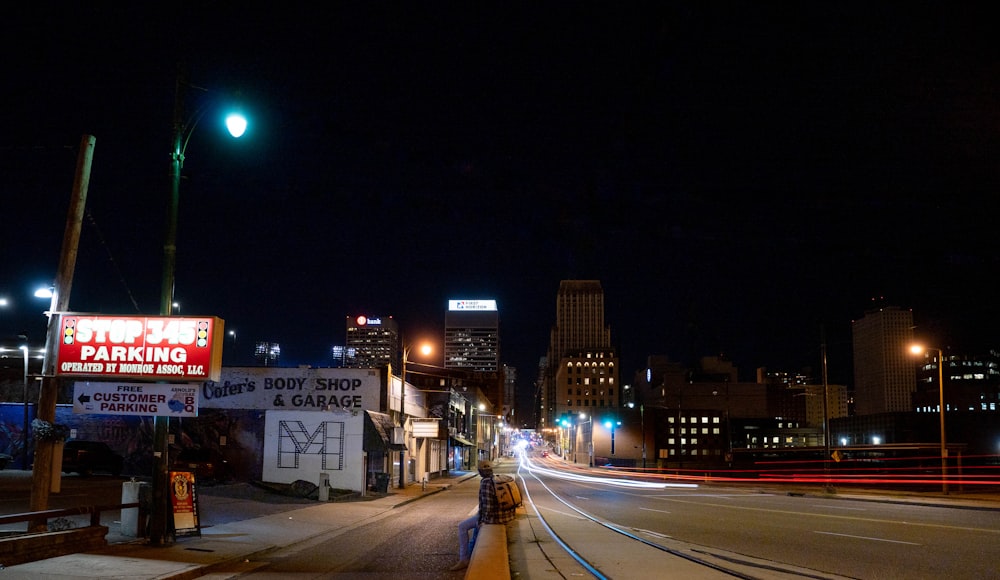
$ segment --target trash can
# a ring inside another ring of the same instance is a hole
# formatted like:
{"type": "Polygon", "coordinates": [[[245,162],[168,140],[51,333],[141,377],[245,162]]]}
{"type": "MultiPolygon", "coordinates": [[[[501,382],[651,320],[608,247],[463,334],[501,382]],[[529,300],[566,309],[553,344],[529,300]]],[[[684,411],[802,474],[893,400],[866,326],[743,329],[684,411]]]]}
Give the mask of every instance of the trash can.
{"type": "Polygon", "coordinates": [[[375,491],[381,493],[388,493],[388,490],[390,475],[387,473],[378,472],[380,473],[375,473],[375,491]]]}
{"type": "Polygon", "coordinates": [[[124,536],[137,537],[145,537],[146,521],[151,508],[151,488],[150,483],[133,481],[124,482],[122,492],[122,503],[139,503],[141,507],[122,509],[120,514],[121,532],[124,536]]]}

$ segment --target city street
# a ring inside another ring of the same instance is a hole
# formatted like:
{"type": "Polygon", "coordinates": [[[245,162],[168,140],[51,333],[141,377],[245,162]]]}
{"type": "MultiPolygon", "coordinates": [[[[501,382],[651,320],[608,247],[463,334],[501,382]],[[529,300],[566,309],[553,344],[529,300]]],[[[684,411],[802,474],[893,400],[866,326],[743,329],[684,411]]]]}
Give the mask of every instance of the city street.
{"type": "Polygon", "coordinates": [[[578,552],[592,567],[607,577],[654,577],[662,571],[655,562],[673,563],[677,554],[706,566],[758,578],[891,578],[996,577],[991,555],[1000,549],[1000,519],[995,511],[877,502],[789,493],[785,490],[698,485],[694,487],[634,487],[635,482],[604,474],[589,478],[586,470],[570,469],[562,460],[533,458],[521,468],[534,508],[570,548],[578,552]]]}
{"type": "Polygon", "coordinates": [[[479,478],[471,478],[446,490],[374,517],[363,525],[352,529],[335,531],[267,554],[255,560],[251,571],[242,562],[213,572],[220,577],[239,573],[241,578],[272,579],[295,577],[326,578],[350,577],[387,578],[458,579],[464,577],[465,571],[448,571],[458,559],[457,523],[476,511],[479,478]]]}

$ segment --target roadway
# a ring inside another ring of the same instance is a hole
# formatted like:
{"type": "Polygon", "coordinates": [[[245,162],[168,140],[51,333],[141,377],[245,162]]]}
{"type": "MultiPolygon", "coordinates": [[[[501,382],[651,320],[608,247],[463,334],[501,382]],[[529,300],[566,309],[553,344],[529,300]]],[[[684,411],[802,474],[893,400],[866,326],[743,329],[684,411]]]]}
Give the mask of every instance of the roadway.
{"type": "Polygon", "coordinates": [[[817,494],[788,493],[787,489],[696,484],[673,487],[651,479],[647,485],[600,470],[586,470],[556,458],[529,457],[519,468],[532,503],[529,509],[548,524],[554,534],[588,566],[596,578],[660,578],[681,558],[720,573],[718,577],[775,578],[998,578],[992,555],[1000,548],[1000,519],[996,511],[878,502],[817,494]]]}

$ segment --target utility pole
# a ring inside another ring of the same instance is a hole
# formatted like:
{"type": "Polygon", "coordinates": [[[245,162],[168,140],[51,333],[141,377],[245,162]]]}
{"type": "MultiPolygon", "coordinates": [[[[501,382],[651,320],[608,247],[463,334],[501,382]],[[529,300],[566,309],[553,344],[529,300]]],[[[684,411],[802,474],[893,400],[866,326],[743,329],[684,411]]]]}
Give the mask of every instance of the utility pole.
{"type": "MultiPolygon", "coordinates": [[[[83,218],[96,139],[89,135],[84,135],[81,140],[70,206],[68,211],[58,269],[50,305],[39,399],[36,415],[42,421],[54,423],[59,385],[59,381],[55,375],[57,353],[61,335],[60,314],[68,310],[83,218]]],[[[60,474],[52,474],[53,455],[61,442],[46,440],[36,440],[30,503],[30,510],[34,512],[48,510],[49,492],[59,490],[60,474]]],[[[29,532],[47,532],[47,520],[42,518],[29,522],[29,532]]]]}

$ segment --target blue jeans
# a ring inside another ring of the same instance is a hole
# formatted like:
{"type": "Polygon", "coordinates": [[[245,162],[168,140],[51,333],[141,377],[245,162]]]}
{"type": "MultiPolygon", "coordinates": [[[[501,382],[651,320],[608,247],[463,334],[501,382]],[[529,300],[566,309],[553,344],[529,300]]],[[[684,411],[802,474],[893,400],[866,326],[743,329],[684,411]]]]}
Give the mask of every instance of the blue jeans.
{"type": "Polygon", "coordinates": [[[459,556],[460,561],[468,561],[471,557],[472,546],[478,532],[478,513],[462,521],[458,524],[459,556]],[[473,533],[470,540],[470,530],[473,533]]]}

